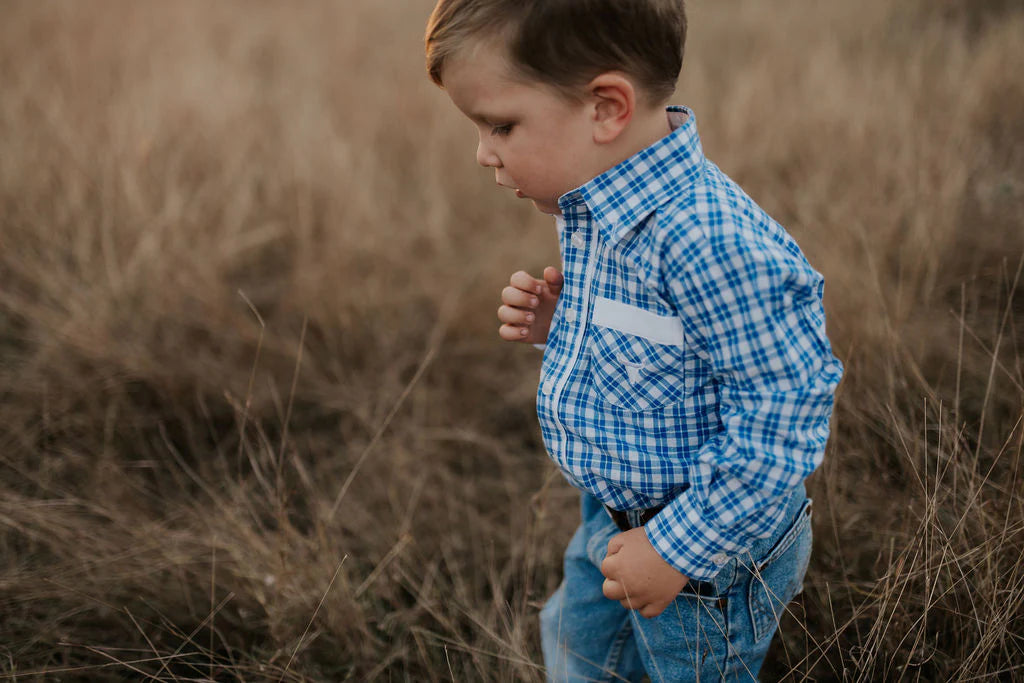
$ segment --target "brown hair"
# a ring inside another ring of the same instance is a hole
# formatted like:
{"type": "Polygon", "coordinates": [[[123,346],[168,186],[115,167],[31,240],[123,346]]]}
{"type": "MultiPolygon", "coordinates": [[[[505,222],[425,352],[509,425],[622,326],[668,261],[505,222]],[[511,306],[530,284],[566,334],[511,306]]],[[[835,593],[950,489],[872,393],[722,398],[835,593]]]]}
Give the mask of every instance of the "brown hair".
{"type": "Polygon", "coordinates": [[[522,75],[555,87],[571,97],[578,96],[579,88],[601,73],[618,69],[633,78],[651,103],[663,103],[672,95],[682,65],[687,25],[683,0],[439,0],[428,21],[425,42],[428,74],[436,84],[443,87],[443,70],[447,59],[473,41],[504,38],[511,64],[522,75]]]}

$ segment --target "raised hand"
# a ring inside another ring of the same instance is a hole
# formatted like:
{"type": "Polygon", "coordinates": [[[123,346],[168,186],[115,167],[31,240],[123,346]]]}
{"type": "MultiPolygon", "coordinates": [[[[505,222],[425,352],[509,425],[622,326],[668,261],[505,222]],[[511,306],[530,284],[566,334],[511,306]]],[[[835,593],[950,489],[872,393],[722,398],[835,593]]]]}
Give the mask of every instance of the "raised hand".
{"type": "Polygon", "coordinates": [[[518,271],[511,276],[509,285],[502,291],[501,298],[502,304],[498,311],[498,318],[504,324],[498,329],[502,340],[541,344],[546,342],[555,307],[564,282],[562,274],[555,268],[548,266],[543,273],[543,279],[536,279],[524,271],[518,271]]]}

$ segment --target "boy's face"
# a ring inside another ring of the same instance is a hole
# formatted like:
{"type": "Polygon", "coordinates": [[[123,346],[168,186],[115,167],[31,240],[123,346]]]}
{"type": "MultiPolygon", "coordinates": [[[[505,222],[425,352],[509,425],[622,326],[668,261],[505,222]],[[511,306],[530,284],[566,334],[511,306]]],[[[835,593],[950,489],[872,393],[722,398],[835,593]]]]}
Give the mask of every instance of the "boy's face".
{"type": "Polygon", "coordinates": [[[588,106],[583,102],[573,102],[540,83],[525,82],[514,77],[503,51],[498,47],[482,44],[454,56],[444,69],[444,87],[453,102],[477,127],[479,137],[477,160],[482,166],[494,168],[496,184],[515,191],[520,198],[530,199],[541,212],[559,214],[558,200],[560,196],[582,185],[603,170],[595,166],[597,147],[594,141],[588,106]]]}

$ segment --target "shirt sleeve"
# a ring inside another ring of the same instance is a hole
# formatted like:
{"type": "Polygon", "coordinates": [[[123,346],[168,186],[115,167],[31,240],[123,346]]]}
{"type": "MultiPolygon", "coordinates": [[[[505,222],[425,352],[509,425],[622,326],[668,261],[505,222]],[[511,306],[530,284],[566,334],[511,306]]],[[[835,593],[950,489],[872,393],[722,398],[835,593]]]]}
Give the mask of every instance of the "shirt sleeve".
{"type": "Polygon", "coordinates": [[[821,463],[828,435],[834,392],[842,374],[842,365],[833,355],[826,333],[822,302],[823,278],[811,268],[794,244],[765,234],[743,235],[739,229],[704,230],[701,239],[683,240],[668,247],[661,265],[667,295],[683,321],[688,343],[710,366],[719,396],[720,429],[700,447],[690,486],[646,525],[647,537],[662,557],[685,575],[702,581],[713,577],[731,557],[742,555],[755,540],[772,535],[795,488],[821,463]]]}

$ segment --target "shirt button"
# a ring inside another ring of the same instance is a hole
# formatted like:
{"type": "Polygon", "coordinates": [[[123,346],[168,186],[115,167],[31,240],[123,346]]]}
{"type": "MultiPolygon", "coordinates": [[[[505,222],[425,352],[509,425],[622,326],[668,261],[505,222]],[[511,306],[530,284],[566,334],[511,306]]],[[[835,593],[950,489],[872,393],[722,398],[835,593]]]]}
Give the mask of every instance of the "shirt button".
{"type": "Polygon", "coordinates": [[[580,231],[576,231],[571,235],[570,240],[573,245],[577,248],[581,248],[585,246],[586,242],[585,238],[580,231]]]}
{"type": "Polygon", "coordinates": [[[542,389],[545,395],[549,395],[553,392],[554,386],[554,381],[551,379],[547,379],[542,385],[542,389]]]}
{"type": "Polygon", "coordinates": [[[575,322],[577,318],[577,314],[575,310],[576,309],[568,308],[564,314],[564,318],[567,322],[571,323],[575,322]]]}
{"type": "Polygon", "coordinates": [[[730,559],[723,553],[715,553],[711,558],[712,561],[716,566],[721,567],[725,565],[730,559]]]}

